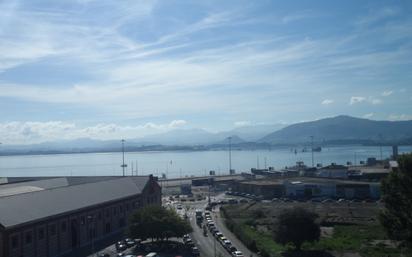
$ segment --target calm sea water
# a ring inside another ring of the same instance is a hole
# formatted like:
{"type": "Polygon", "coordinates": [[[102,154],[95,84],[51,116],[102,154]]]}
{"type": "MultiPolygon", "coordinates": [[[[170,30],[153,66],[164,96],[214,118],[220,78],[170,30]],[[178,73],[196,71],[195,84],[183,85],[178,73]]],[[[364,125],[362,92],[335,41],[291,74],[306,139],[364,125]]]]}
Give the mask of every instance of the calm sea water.
{"type": "MultiPolygon", "coordinates": [[[[0,157],[0,176],[49,176],[110,175],[121,175],[122,153],[89,153],[84,154],[37,155],[21,156],[6,156],[0,157]]],[[[229,156],[227,151],[203,151],[201,152],[135,152],[125,153],[125,163],[129,165],[126,169],[126,174],[131,174],[132,166],[135,172],[137,163],[138,175],[152,174],[160,176],[164,172],[169,178],[196,175],[206,175],[211,170],[215,170],[217,175],[229,173],[229,156]]],[[[300,152],[296,154],[289,148],[278,148],[280,149],[248,151],[232,151],[232,166],[237,172],[248,171],[252,168],[262,168],[272,166],[277,169],[293,165],[298,161],[302,161],[311,166],[311,152],[300,152]]],[[[348,161],[354,162],[356,157],[357,163],[369,157],[380,159],[380,147],[353,146],[323,148],[322,151],[314,154],[315,163],[326,165],[332,163],[344,164],[348,161]]],[[[391,147],[382,147],[382,154],[383,158],[389,157],[392,153],[391,147]]],[[[399,153],[412,152],[412,146],[399,147],[399,153]]]]}

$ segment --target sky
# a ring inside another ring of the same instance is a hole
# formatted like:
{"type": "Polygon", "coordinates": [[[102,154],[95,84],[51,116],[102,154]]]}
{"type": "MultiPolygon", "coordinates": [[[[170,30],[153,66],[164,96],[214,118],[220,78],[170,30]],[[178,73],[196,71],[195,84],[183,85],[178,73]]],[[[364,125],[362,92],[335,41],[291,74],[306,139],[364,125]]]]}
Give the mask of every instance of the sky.
{"type": "Polygon", "coordinates": [[[269,124],[288,124],[344,114],[359,117],[378,120],[412,120],[412,1],[402,1],[277,1],[271,0],[249,1],[236,0],[219,1],[61,0],[0,0],[0,141],[4,144],[28,144],[61,139],[88,138],[102,139],[135,138],[176,129],[202,128],[213,132],[229,130],[239,126],[269,124]]]}

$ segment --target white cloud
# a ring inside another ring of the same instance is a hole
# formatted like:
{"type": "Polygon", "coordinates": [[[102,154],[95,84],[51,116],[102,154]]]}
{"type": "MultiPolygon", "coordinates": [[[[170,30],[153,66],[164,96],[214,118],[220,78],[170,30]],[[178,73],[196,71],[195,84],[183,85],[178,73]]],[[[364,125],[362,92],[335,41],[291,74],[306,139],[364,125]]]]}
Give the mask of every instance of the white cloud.
{"type": "Polygon", "coordinates": [[[371,97],[367,100],[372,104],[375,105],[383,103],[382,102],[382,100],[380,99],[375,98],[371,97]]]}
{"type": "Polygon", "coordinates": [[[369,119],[373,117],[374,115],[374,113],[369,113],[364,115],[361,117],[369,119]]]}
{"type": "Polygon", "coordinates": [[[382,102],[382,100],[377,98],[371,97],[365,98],[367,97],[359,96],[352,96],[350,99],[349,104],[352,105],[360,103],[367,103],[375,105],[381,104],[382,102]]]}
{"type": "Polygon", "coordinates": [[[321,104],[324,105],[329,105],[335,102],[333,101],[335,100],[328,99],[326,99],[322,101],[321,104]]]}
{"type": "Polygon", "coordinates": [[[234,124],[235,127],[241,127],[250,126],[252,123],[249,121],[236,121],[234,124]]]}
{"type": "Polygon", "coordinates": [[[380,21],[397,15],[400,11],[400,9],[395,7],[391,7],[387,6],[378,10],[374,10],[369,13],[361,18],[357,21],[357,24],[363,26],[368,26],[380,21]]]}
{"type": "Polygon", "coordinates": [[[383,92],[380,94],[384,97],[385,97],[389,96],[393,94],[393,91],[392,90],[388,90],[383,92]]]}
{"type": "Polygon", "coordinates": [[[412,120],[412,115],[410,114],[393,114],[389,115],[388,119],[394,121],[399,121],[412,120]]]}
{"type": "Polygon", "coordinates": [[[83,127],[79,127],[74,123],[58,121],[40,122],[10,122],[0,123],[0,136],[3,144],[28,144],[39,143],[47,141],[70,140],[70,139],[85,138],[100,139],[104,140],[124,138],[126,139],[133,138],[137,138],[148,135],[164,132],[184,126],[188,123],[184,120],[174,120],[169,123],[159,124],[149,122],[141,125],[133,126],[120,126],[116,124],[97,124],[93,126],[83,127]]]}
{"type": "Polygon", "coordinates": [[[357,96],[352,96],[350,99],[350,100],[349,104],[352,105],[366,101],[366,98],[365,97],[357,96]]]}

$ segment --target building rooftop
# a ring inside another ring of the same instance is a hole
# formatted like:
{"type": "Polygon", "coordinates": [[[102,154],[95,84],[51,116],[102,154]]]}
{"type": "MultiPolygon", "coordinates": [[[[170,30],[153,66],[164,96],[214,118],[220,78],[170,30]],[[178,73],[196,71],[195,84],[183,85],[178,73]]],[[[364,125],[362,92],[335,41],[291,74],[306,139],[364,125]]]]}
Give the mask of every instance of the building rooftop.
{"type": "Polygon", "coordinates": [[[283,178],[267,180],[259,180],[243,181],[239,182],[242,184],[259,185],[282,185],[286,183],[293,184],[293,185],[302,184],[320,184],[324,185],[331,184],[378,184],[380,183],[369,182],[359,181],[349,180],[337,179],[323,178],[301,177],[296,177],[292,178],[283,178]]]}
{"type": "Polygon", "coordinates": [[[75,211],[97,205],[106,203],[140,194],[150,180],[150,176],[137,176],[135,177],[75,177],[45,178],[17,183],[0,185],[0,224],[5,228],[9,228],[54,216],[75,211]]]}

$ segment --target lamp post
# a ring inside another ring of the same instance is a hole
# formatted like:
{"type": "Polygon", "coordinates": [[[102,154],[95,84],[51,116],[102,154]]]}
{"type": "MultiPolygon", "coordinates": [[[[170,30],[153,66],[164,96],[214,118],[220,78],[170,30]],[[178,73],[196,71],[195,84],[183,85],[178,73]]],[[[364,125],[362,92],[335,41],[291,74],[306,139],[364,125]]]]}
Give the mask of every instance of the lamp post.
{"type": "Polygon", "coordinates": [[[314,149],[313,140],[314,136],[310,136],[311,138],[311,151],[312,163],[312,167],[314,167],[314,149]]]}
{"type": "Polygon", "coordinates": [[[124,159],[124,144],[125,140],[123,139],[121,140],[122,144],[122,165],[121,165],[123,173],[122,174],[124,177],[125,175],[125,169],[127,166],[127,164],[125,164],[124,159]]]}
{"type": "Polygon", "coordinates": [[[232,169],[231,154],[231,143],[232,137],[228,137],[229,143],[229,175],[231,175],[232,169]]]}

